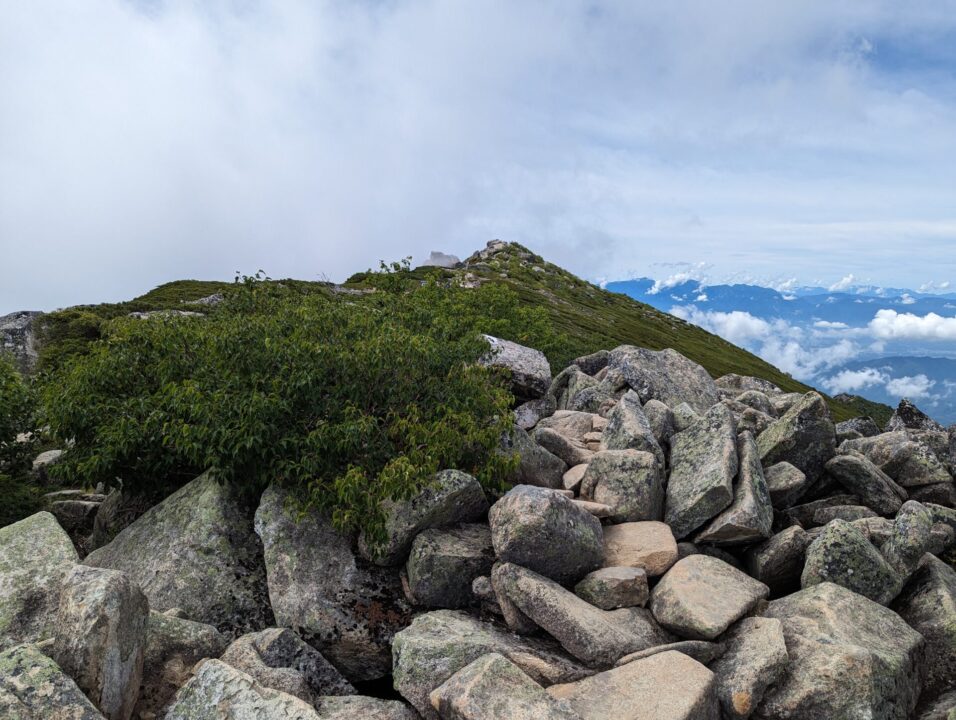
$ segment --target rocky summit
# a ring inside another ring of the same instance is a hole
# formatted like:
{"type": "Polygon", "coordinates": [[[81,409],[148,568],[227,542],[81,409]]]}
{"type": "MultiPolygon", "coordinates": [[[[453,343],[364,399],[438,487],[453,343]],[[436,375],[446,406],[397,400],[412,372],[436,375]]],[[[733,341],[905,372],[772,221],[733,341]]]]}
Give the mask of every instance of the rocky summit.
{"type": "MultiPolygon", "coordinates": [[[[418,494],[387,505],[384,542],[341,531],[317,511],[299,512],[277,483],[250,504],[206,473],[112,531],[104,519],[63,527],[70,513],[41,513],[0,529],[0,717],[27,720],[718,720],[896,720],[956,717],[956,570],[952,569],[956,516],[949,436],[907,403],[884,434],[860,422],[838,430],[821,395],[785,393],[765,380],[737,375],[713,379],[701,366],[679,353],[622,346],[586,356],[554,375],[541,352],[490,337],[487,361],[511,375],[517,401],[514,431],[502,440],[501,452],[517,454],[514,483],[494,496],[460,468],[445,468],[418,494]]],[[[95,516],[116,499],[63,500],[89,503],[95,516]]]]}

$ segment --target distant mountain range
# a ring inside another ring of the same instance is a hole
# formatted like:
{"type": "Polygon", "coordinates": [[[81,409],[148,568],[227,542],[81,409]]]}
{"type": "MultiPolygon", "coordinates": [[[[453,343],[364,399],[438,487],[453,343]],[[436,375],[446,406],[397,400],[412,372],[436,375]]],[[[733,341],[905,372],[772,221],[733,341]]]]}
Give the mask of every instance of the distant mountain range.
{"type": "Polygon", "coordinates": [[[856,285],[833,291],[820,287],[790,287],[777,289],[747,284],[706,285],[696,280],[666,281],[643,278],[608,283],[604,286],[696,324],[746,348],[799,379],[835,393],[855,393],[872,400],[894,405],[906,396],[939,421],[947,424],[956,422],[956,293],[933,294],[906,289],[856,285]]]}

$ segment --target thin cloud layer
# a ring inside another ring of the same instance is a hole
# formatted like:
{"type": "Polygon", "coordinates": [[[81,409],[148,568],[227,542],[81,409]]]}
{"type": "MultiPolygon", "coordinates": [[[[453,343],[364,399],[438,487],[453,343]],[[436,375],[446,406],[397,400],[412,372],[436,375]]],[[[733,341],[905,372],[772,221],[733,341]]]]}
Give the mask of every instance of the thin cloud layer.
{"type": "Polygon", "coordinates": [[[956,186],[956,0],[904,5],[884,0],[870,3],[732,2],[563,4],[546,2],[298,2],[150,0],[31,1],[6,3],[0,12],[0,312],[127,298],[165,280],[187,277],[222,278],[263,268],[272,276],[342,279],[352,272],[410,254],[423,261],[434,248],[463,257],[492,237],[516,240],[586,277],[610,277],[663,262],[707,262],[717,275],[818,278],[828,287],[850,273],[884,285],[918,287],[929,277],[956,280],[956,229],[951,188],[956,186]]]}
{"type": "Polygon", "coordinates": [[[952,341],[956,340],[956,317],[944,317],[932,312],[922,316],[909,313],[900,313],[892,309],[881,309],[876,314],[873,320],[868,324],[869,329],[876,338],[887,340],[913,340],[952,341]]]}

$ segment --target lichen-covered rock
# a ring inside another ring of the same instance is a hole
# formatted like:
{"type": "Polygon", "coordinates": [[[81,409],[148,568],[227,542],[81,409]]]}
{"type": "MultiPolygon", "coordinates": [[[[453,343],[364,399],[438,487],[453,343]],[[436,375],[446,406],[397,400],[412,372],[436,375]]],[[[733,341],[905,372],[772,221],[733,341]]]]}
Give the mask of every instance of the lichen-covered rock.
{"type": "Polygon", "coordinates": [[[501,446],[501,452],[508,454],[517,453],[519,460],[519,465],[513,479],[515,483],[550,488],[561,488],[564,474],[568,469],[568,465],[562,460],[535,442],[526,431],[516,426],[511,433],[507,433],[502,439],[501,446]]]}
{"type": "Polygon", "coordinates": [[[806,490],[808,483],[805,474],[800,470],[788,462],[782,461],[768,467],[763,471],[773,507],[779,509],[786,509],[793,506],[806,490]]]}
{"type": "Polygon", "coordinates": [[[77,565],[64,578],[57,615],[55,640],[52,656],[61,669],[72,677],[108,720],[127,720],[131,717],[140,692],[149,610],[147,598],[125,573],[77,565]]]}
{"type": "Polygon", "coordinates": [[[550,427],[538,425],[534,433],[534,440],[543,448],[560,459],[569,467],[588,462],[594,452],[586,446],[584,440],[566,435],[550,427]]]}
{"type": "Polygon", "coordinates": [[[826,471],[841,483],[847,490],[860,498],[865,505],[884,515],[895,515],[908,495],[890,477],[863,455],[857,453],[836,455],[826,463],[826,471]]]}
{"type": "Polygon", "coordinates": [[[404,597],[398,570],[367,563],[357,556],[354,536],[334,530],[329,519],[315,511],[299,518],[287,506],[287,493],[272,485],[263,495],[255,520],[256,531],[262,537],[270,598],[278,625],[292,628],[318,649],[351,681],[374,680],[387,674],[390,666],[389,647],[394,633],[410,622],[410,609],[404,597]]]}
{"type": "Polygon", "coordinates": [[[615,666],[619,666],[657,654],[669,651],[676,651],[688,656],[705,666],[710,664],[724,653],[726,649],[725,644],[699,640],[684,640],[656,646],[632,653],[618,660],[615,666]]]}
{"type": "Polygon", "coordinates": [[[886,606],[902,589],[902,579],[861,531],[846,521],[834,520],[807,549],[805,563],[801,578],[801,586],[805,588],[825,582],[834,583],[886,606]]]}
{"type": "Polygon", "coordinates": [[[409,590],[416,604],[427,607],[455,609],[473,604],[475,599],[471,591],[472,580],[480,576],[488,575],[495,560],[490,528],[482,524],[466,524],[457,527],[425,530],[415,538],[406,567],[409,590]]]}
{"type": "Polygon", "coordinates": [[[621,398],[608,416],[608,422],[601,437],[602,449],[609,450],[635,450],[651,453],[662,468],[665,463],[664,454],[655,436],[652,425],[644,412],[638,394],[632,390],[628,390],[621,398]]]}
{"type": "Polygon", "coordinates": [[[646,611],[636,608],[607,611],[597,608],[550,580],[524,568],[507,563],[495,567],[492,578],[496,589],[500,587],[522,614],[559,641],[564,649],[587,665],[593,667],[610,667],[619,658],[629,653],[666,642],[669,638],[657,625],[646,611]]]}
{"type": "Polygon", "coordinates": [[[143,671],[143,682],[133,717],[144,718],[161,716],[160,712],[189,678],[193,668],[202,659],[219,657],[228,644],[228,638],[212,626],[152,611],[148,619],[143,671]]]}
{"type": "Polygon", "coordinates": [[[162,502],[149,510],[121,532],[112,542],[87,556],[84,561],[86,565],[124,571],[143,589],[153,610],[181,609],[189,620],[210,624],[227,633],[259,629],[273,624],[267,596],[261,546],[252,528],[251,518],[232,487],[218,482],[208,471],[189,483],[162,502]]]}
{"type": "Polygon", "coordinates": [[[914,720],[956,720],[956,690],[952,690],[925,704],[920,710],[914,720]]]}
{"type": "Polygon", "coordinates": [[[599,520],[564,496],[549,490],[528,486],[517,486],[495,503],[489,514],[493,545],[497,556],[502,562],[512,562],[563,583],[575,582],[591,571],[601,566],[603,554],[603,534],[599,520]]]}
{"type": "Polygon", "coordinates": [[[488,502],[478,481],[468,474],[452,468],[437,473],[432,482],[413,497],[402,501],[388,501],[383,504],[386,540],[381,547],[370,547],[363,533],[359,538],[359,549],[365,559],[384,566],[398,565],[405,562],[412,543],[418,533],[426,529],[480,520],[488,510],[488,502]]]}
{"type": "Polygon", "coordinates": [[[498,653],[510,660],[540,685],[571,682],[593,673],[571,658],[553,641],[535,638],[522,638],[493,624],[481,621],[461,611],[440,610],[419,615],[410,626],[397,634],[393,643],[394,687],[426,720],[436,720],[439,716],[430,703],[429,695],[455,673],[487,653],[498,653]]]}
{"type": "Polygon", "coordinates": [[[881,430],[874,420],[868,416],[861,416],[837,423],[835,427],[837,435],[838,442],[848,439],[866,437],[870,437],[881,434],[881,430]]]}
{"type": "Polygon", "coordinates": [[[104,720],[102,716],[72,679],[34,645],[22,644],[10,648],[0,654],[0,716],[10,720],[104,720]]]}
{"type": "Polygon", "coordinates": [[[904,488],[915,487],[952,481],[952,477],[934,452],[926,445],[912,439],[907,432],[901,431],[881,434],[877,436],[845,441],[840,448],[841,454],[853,450],[863,454],[898,484],[904,488]]]}
{"type": "Polygon", "coordinates": [[[440,715],[447,720],[580,720],[579,716],[561,705],[547,694],[543,688],[532,680],[515,664],[498,653],[489,653],[472,662],[457,672],[429,695],[431,704],[440,715]]]}
{"type": "Polygon", "coordinates": [[[732,415],[727,407],[717,404],[687,429],[674,435],[671,440],[671,469],[666,492],[665,520],[678,539],[685,537],[729,506],[733,500],[733,481],[738,469],[736,432],[732,415]]]}
{"type": "Polygon", "coordinates": [[[546,356],[538,350],[526,347],[514,342],[484,335],[490,346],[490,350],[481,360],[482,364],[506,369],[510,373],[511,387],[516,397],[523,401],[539,398],[546,394],[552,382],[551,369],[546,356]]]}
{"type": "Polygon", "coordinates": [[[803,472],[811,484],[819,479],[827,462],[835,454],[836,440],[835,430],[826,401],[818,393],[810,392],[804,396],[756,439],[762,463],[767,466],[783,461],[789,462],[803,472]]]}
{"type": "Polygon", "coordinates": [[[610,355],[610,351],[603,349],[590,354],[576,358],[571,362],[587,374],[593,376],[608,366],[610,355]]]}
{"type": "Polygon", "coordinates": [[[823,498],[798,505],[793,506],[782,512],[785,520],[785,525],[798,524],[805,528],[813,527],[813,519],[820,508],[861,504],[860,499],[855,495],[842,494],[823,498]]]}
{"type": "Polygon", "coordinates": [[[653,399],[646,402],[643,407],[644,414],[647,419],[653,434],[658,444],[661,448],[669,447],[671,437],[676,431],[674,414],[668,406],[658,400],[653,399]]]}
{"type": "Polygon", "coordinates": [[[776,534],[767,541],[748,550],[745,556],[746,571],[755,579],[767,585],[774,596],[786,594],[800,587],[800,580],[804,565],[805,553],[810,540],[805,530],[798,525],[793,525],[776,534]]]}
{"type": "Polygon", "coordinates": [[[927,554],[923,558],[916,572],[901,594],[892,605],[893,610],[926,639],[926,680],[924,692],[928,697],[951,688],[956,674],[956,571],[933,555],[927,554]]]}
{"type": "Polygon", "coordinates": [[[703,367],[671,349],[656,351],[624,345],[611,350],[608,366],[609,370],[620,372],[627,383],[639,396],[642,403],[652,399],[657,399],[672,408],[685,402],[702,414],[721,399],[713,380],[703,367]]]}
{"type": "Polygon", "coordinates": [[[834,583],[823,583],[769,603],[765,616],[781,620],[790,661],[787,673],[766,694],[760,708],[760,717],[769,720],[830,720],[836,718],[859,720],[906,720],[916,705],[922,683],[924,639],[892,611],[834,583]]]}
{"type": "Polygon", "coordinates": [[[859,505],[836,505],[817,509],[814,514],[812,524],[816,526],[824,526],[833,520],[838,519],[850,522],[866,518],[872,518],[879,517],[876,513],[867,506],[859,505]]]}
{"type": "Polygon", "coordinates": [[[561,701],[578,713],[583,720],[643,720],[647,718],[674,720],[713,720],[719,716],[714,674],[703,665],[680,652],[666,651],[621,666],[574,683],[553,686],[547,690],[549,695],[561,701]]]}
{"type": "Polygon", "coordinates": [[[886,432],[892,432],[909,429],[918,430],[930,430],[943,431],[943,427],[920,410],[917,406],[907,399],[902,398],[885,428],[886,432]]]}
{"type": "Polygon", "coordinates": [[[712,640],[722,634],[730,625],[750,611],[759,601],[768,598],[769,588],[719,559],[703,555],[691,555],[675,564],[652,590],[650,607],[656,620],[665,628],[684,638],[712,640]]]}
{"type": "Polygon", "coordinates": [[[752,617],[743,619],[728,631],[722,640],[727,650],[709,667],[716,675],[717,693],[724,715],[729,718],[747,719],[757,708],[767,688],[777,682],[785,673],[789,660],[781,623],[777,618],[752,617]]]}
{"type": "Polygon", "coordinates": [[[549,394],[541,398],[525,402],[520,405],[514,410],[515,424],[520,428],[527,431],[534,427],[539,421],[552,415],[557,409],[557,404],[555,398],[549,394]]]}
{"type": "Polygon", "coordinates": [[[902,507],[894,520],[890,535],[880,548],[882,555],[905,583],[916,570],[921,560],[930,547],[934,522],[933,515],[930,509],[915,501],[907,501],[902,507]]]}
{"type": "Polygon", "coordinates": [[[732,391],[735,396],[748,391],[757,391],[769,396],[778,395],[782,393],[781,389],[771,382],[763,379],[750,376],[743,376],[734,373],[730,373],[722,376],[714,381],[718,389],[732,391]]]}
{"type": "Polygon", "coordinates": [[[671,530],[667,524],[654,521],[645,521],[608,526],[604,528],[604,544],[603,567],[632,567],[644,569],[648,577],[656,577],[664,574],[678,559],[678,550],[677,543],[671,530]]]}
{"type": "Polygon", "coordinates": [[[739,460],[739,467],[733,502],[698,533],[695,539],[696,543],[709,543],[717,545],[735,545],[755,542],[770,537],[773,520],[773,507],[753,436],[747,431],[737,437],[737,452],[739,460]]]}
{"type": "Polygon", "coordinates": [[[77,553],[70,539],[50,513],[40,512],[16,523],[0,528],[0,650],[22,643],[37,641],[51,636],[62,580],[78,559],[77,553]]]}
{"type": "Polygon", "coordinates": [[[911,488],[907,491],[910,499],[923,503],[932,503],[951,508],[956,508],[956,485],[952,482],[943,482],[911,488]]]}
{"type": "Polygon", "coordinates": [[[306,643],[294,632],[285,628],[272,628],[240,637],[225,650],[220,659],[224,662],[246,673],[262,686],[293,695],[312,704],[321,696],[356,694],[355,688],[316,650],[306,643]]]}
{"type": "Polygon", "coordinates": [[[589,462],[580,487],[580,495],[584,499],[608,505],[611,509],[610,522],[615,523],[650,520],[659,520],[662,516],[664,497],[661,474],[662,466],[652,453],[634,450],[605,450],[595,454],[589,462]]]}
{"type": "Polygon", "coordinates": [[[685,402],[678,405],[673,408],[672,413],[674,421],[674,433],[682,432],[690,427],[700,419],[700,414],[685,402]]]}
{"type": "Polygon", "coordinates": [[[625,567],[605,567],[590,573],[575,586],[574,591],[583,600],[603,610],[613,610],[618,608],[644,606],[649,598],[647,575],[643,568],[625,567]]]}
{"type": "Polygon", "coordinates": [[[419,715],[408,706],[400,701],[392,700],[385,700],[374,697],[353,695],[349,696],[331,696],[318,698],[314,704],[320,720],[420,720],[419,715]]]}
{"type": "Polygon", "coordinates": [[[0,317],[0,352],[10,355],[19,371],[25,374],[29,374],[34,370],[38,357],[38,348],[36,328],[36,322],[43,314],[36,311],[17,311],[0,317]]]}

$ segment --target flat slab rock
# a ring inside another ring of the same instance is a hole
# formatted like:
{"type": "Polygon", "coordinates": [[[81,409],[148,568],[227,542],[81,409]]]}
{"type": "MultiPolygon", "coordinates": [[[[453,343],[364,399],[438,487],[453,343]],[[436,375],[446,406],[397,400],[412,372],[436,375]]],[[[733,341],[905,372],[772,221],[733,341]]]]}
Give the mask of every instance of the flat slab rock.
{"type": "Polygon", "coordinates": [[[666,651],[627,664],[574,683],[554,686],[548,689],[548,694],[567,705],[584,720],[644,720],[648,718],[674,720],[713,720],[720,716],[715,691],[715,676],[709,669],[686,655],[675,651],[666,651]]]}
{"type": "Polygon", "coordinates": [[[691,555],[681,560],[672,567],[652,590],[650,606],[656,620],[665,628],[684,638],[712,640],[720,635],[733,623],[754,608],[759,601],[768,598],[769,588],[721,560],[705,555],[691,555]]]}
{"type": "Polygon", "coordinates": [[[648,577],[656,577],[664,574],[678,559],[678,550],[677,543],[669,526],[663,522],[653,521],[644,521],[605,526],[604,533],[603,567],[632,567],[644,569],[648,577]]]}

